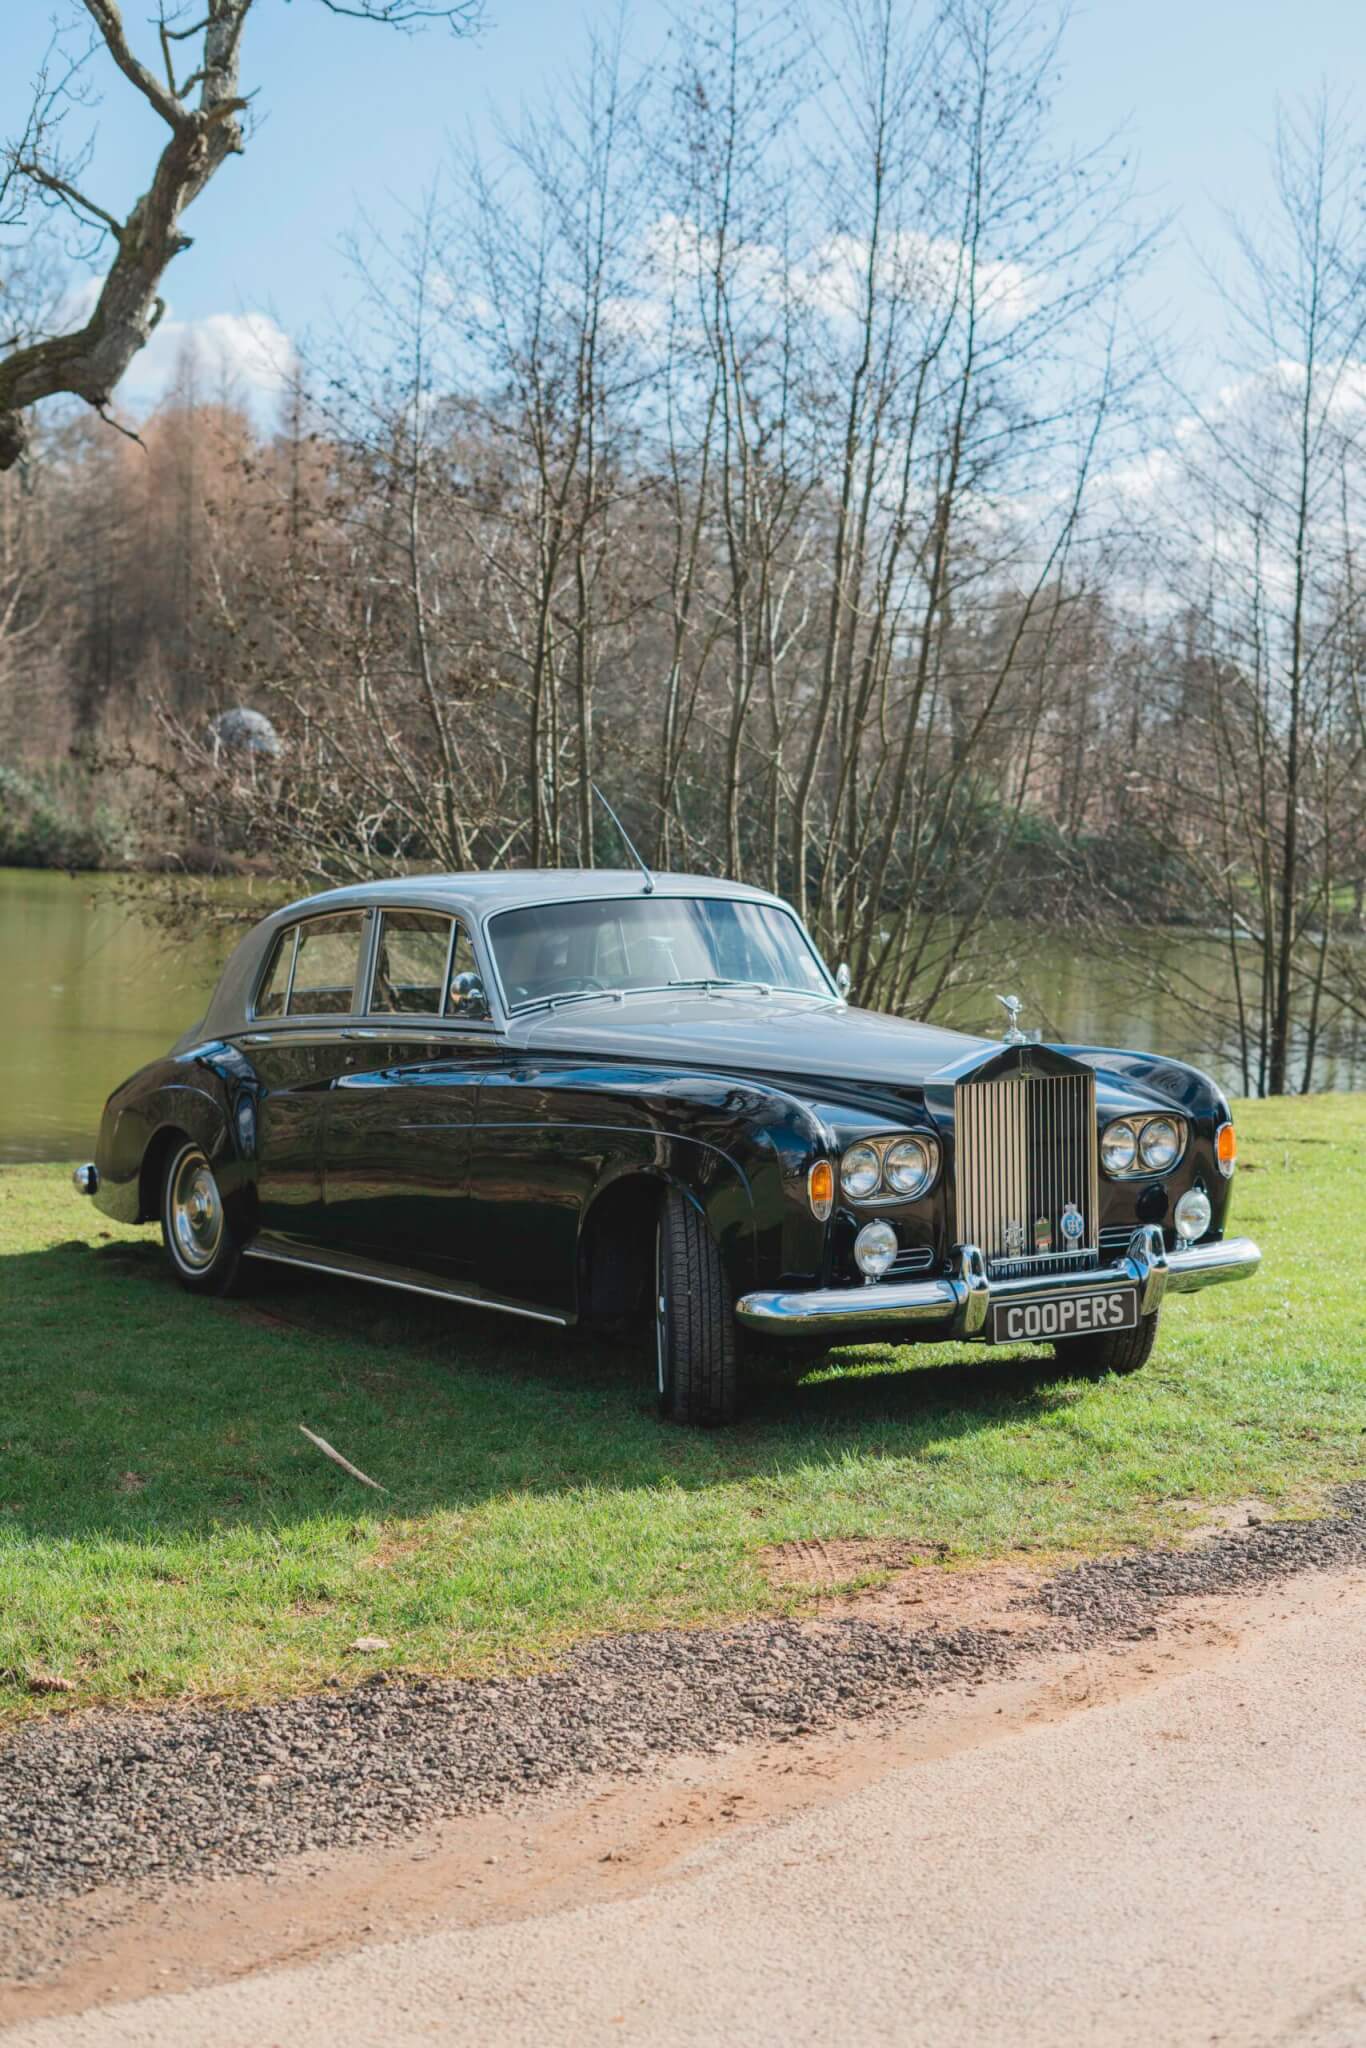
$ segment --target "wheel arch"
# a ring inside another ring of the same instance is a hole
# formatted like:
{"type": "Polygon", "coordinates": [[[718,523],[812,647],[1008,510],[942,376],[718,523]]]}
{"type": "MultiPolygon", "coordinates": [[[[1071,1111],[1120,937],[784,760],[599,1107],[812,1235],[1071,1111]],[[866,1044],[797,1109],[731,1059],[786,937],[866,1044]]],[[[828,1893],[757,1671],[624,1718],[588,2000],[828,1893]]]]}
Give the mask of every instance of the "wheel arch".
{"type": "Polygon", "coordinates": [[[753,1200],[747,1176],[727,1155],[693,1140],[673,1140],[652,1160],[620,1160],[601,1177],[580,1217],[576,1282],[579,1315],[583,1320],[609,1323],[633,1317],[644,1307],[649,1291],[659,1210],[668,1189],[676,1189],[701,1218],[716,1244],[737,1293],[748,1283],[753,1260],[753,1200]]]}
{"type": "Polygon", "coordinates": [[[584,1212],[579,1233],[577,1272],[578,1317],[590,1325],[609,1326],[632,1321],[643,1311],[648,1300],[659,1211],[668,1187],[678,1184],[657,1168],[635,1168],[619,1172],[600,1185],[584,1212]]]}
{"type": "Polygon", "coordinates": [[[252,1192],[226,1102],[204,1089],[182,1085],[165,1086],[119,1117],[115,1135],[114,1152],[127,1151],[132,1138],[137,1149],[128,1161],[128,1178],[136,1186],[136,1215],[129,1219],[141,1223],[159,1219],[162,1181],[168,1159],[179,1144],[192,1141],[201,1146],[214,1171],[236,1227],[244,1226],[252,1192]],[[128,1126],[142,1125],[135,1138],[128,1126]]]}
{"type": "Polygon", "coordinates": [[[138,1174],[138,1222],[156,1221],[160,1217],[162,1189],[169,1161],[181,1145],[191,1141],[192,1134],[179,1125],[167,1123],[158,1127],[151,1136],[144,1150],[138,1174]]]}

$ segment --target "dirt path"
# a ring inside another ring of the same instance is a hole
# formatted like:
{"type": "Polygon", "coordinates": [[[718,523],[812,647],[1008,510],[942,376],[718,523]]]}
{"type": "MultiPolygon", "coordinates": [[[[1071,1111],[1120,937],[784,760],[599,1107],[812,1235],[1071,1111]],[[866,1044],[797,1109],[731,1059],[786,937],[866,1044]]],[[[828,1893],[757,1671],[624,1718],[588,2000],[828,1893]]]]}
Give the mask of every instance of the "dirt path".
{"type": "Polygon", "coordinates": [[[665,1764],[644,1780],[582,1785],[512,1811],[456,1819],[400,1844],[304,1857],[274,1875],[183,1887],[152,1904],[104,1894],[29,1911],[29,1929],[57,1961],[0,1994],[7,2048],[121,2048],[130,2043],[319,2044],[673,2042],[1011,2044],[1283,2044],[1283,2048],[1359,2048],[1366,2044],[1366,1572],[1299,1577],[1257,1593],[1181,1601],[1148,1639],[1047,1655],[1022,1674],[939,1695],[915,1715],[665,1764]]]}

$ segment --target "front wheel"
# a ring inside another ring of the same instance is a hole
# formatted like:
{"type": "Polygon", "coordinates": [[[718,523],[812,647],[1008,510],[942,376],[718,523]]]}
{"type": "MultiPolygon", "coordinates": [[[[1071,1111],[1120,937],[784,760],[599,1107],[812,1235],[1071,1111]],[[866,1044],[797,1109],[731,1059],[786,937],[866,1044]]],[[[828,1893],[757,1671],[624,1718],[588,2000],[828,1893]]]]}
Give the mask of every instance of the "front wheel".
{"type": "Polygon", "coordinates": [[[201,1146],[188,1140],[172,1152],[163,1181],[161,1218],[163,1239],[172,1270],[179,1283],[191,1292],[218,1295],[230,1293],[237,1284],[241,1266],[240,1248],[231,1228],[213,1169],[201,1146]]]}
{"type": "Polygon", "coordinates": [[[737,1345],[736,1326],[720,1256],[704,1219],[678,1189],[666,1191],[656,1233],[654,1322],[658,1392],[661,1414],[679,1423],[714,1426],[732,1420],[737,1406],[737,1345]]]}
{"type": "Polygon", "coordinates": [[[1108,1334],[1096,1334],[1064,1340],[1053,1345],[1055,1360],[1068,1376],[1098,1378],[1110,1373],[1130,1374],[1140,1369],[1150,1356],[1156,1342],[1159,1314],[1155,1312],[1140,1318],[1135,1328],[1108,1334]]]}

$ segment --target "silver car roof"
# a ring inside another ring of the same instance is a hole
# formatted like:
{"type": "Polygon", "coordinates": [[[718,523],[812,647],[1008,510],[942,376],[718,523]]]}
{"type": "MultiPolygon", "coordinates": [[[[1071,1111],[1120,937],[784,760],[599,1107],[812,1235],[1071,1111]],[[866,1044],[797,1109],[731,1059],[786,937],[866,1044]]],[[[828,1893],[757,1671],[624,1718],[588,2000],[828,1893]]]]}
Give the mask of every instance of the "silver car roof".
{"type": "MultiPolygon", "coordinates": [[[[294,901],[267,915],[245,935],[227,962],[203,1019],[176,1043],[182,1048],[199,1035],[227,1035],[241,1028],[268,951],[279,929],[305,916],[394,904],[464,914],[470,923],[482,926],[487,918],[504,910],[526,906],[644,896],[644,880],[639,870],[555,869],[416,875],[337,888],[294,901]]],[[[722,878],[660,872],[652,878],[656,897],[698,896],[755,901],[790,908],[772,893],[722,878]]]]}
{"type": "MultiPolygon", "coordinates": [[[[453,909],[467,907],[482,917],[495,911],[543,903],[645,894],[643,878],[639,870],[561,868],[419,875],[342,887],[295,901],[272,915],[283,921],[301,914],[395,902],[428,904],[453,909]]],[[[780,903],[782,899],[764,890],[722,878],[672,873],[654,874],[654,894],[708,896],[780,903]]]]}

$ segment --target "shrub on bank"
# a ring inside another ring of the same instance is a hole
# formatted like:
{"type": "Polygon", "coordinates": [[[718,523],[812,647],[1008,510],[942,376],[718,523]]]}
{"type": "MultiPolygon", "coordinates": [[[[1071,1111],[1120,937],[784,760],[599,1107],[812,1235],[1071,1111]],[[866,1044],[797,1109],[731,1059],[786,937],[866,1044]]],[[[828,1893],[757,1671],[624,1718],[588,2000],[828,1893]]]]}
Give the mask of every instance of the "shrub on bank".
{"type": "Polygon", "coordinates": [[[97,800],[91,778],[81,770],[53,770],[31,775],[0,763],[0,866],[90,870],[124,867],[130,861],[131,843],[127,824],[105,803],[97,800]]]}

